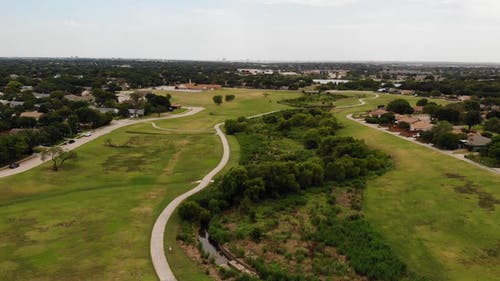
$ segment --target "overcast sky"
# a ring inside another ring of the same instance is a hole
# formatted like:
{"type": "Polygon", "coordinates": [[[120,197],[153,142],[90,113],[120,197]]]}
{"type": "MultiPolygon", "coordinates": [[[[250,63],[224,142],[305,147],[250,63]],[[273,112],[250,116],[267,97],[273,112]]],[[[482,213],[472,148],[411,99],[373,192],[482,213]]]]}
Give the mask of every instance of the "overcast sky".
{"type": "Polygon", "coordinates": [[[69,56],[217,60],[224,58],[231,60],[270,60],[337,61],[366,60],[500,62],[500,0],[206,0],[43,0],[18,0],[14,1],[0,0],[2,10],[0,34],[0,56],[37,57],[65,57],[69,56]]]}

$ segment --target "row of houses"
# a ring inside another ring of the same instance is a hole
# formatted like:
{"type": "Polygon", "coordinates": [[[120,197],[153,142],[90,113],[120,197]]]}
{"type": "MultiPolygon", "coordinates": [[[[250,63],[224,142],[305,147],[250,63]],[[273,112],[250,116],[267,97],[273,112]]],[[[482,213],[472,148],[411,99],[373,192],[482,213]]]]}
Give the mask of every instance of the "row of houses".
{"type": "MultiPolygon", "coordinates": [[[[432,129],[433,125],[431,121],[431,116],[424,114],[411,115],[407,115],[395,114],[396,124],[405,123],[410,124],[410,131],[417,134],[420,132],[427,131],[432,129]]],[[[392,113],[384,108],[386,107],[380,107],[369,112],[367,116],[380,118],[383,114],[392,113]]],[[[423,107],[417,106],[413,108],[415,112],[422,112],[423,107]]]]}
{"type": "MultiPolygon", "coordinates": [[[[408,115],[394,114],[395,118],[395,123],[399,125],[403,123],[409,124],[410,127],[409,130],[413,135],[415,137],[419,137],[420,133],[431,130],[434,126],[429,115],[423,114],[408,115]]],[[[460,148],[467,148],[476,151],[482,149],[488,145],[492,140],[477,133],[468,133],[466,139],[460,140],[460,148]]],[[[375,117],[379,118],[383,115],[390,112],[383,107],[378,108],[373,110],[367,114],[371,117],[375,117]]],[[[464,132],[464,126],[453,126],[453,133],[460,134],[464,132]]],[[[418,108],[414,110],[418,111],[418,108]]]]}

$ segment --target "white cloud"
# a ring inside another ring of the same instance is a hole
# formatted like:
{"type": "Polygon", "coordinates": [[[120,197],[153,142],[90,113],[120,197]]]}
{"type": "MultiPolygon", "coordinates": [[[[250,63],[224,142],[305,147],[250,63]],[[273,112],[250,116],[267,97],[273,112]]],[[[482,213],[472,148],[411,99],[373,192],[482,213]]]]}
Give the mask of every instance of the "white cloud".
{"type": "Polygon", "coordinates": [[[316,7],[329,7],[342,6],[356,3],[360,1],[361,0],[251,0],[249,1],[257,2],[269,5],[276,5],[280,4],[285,5],[298,5],[316,7]]]}

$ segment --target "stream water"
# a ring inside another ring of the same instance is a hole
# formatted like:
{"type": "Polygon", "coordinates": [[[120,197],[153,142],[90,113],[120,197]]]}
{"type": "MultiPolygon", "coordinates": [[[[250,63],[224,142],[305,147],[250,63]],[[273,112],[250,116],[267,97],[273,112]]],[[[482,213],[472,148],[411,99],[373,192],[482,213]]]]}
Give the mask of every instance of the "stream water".
{"type": "Polygon", "coordinates": [[[223,265],[228,265],[229,260],[219,252],[215,246],[211,244],[210,240],[209,239],[209,235],[207,231],[201,233],[198,238],[201,244],[203,252],[208,253],[210,258],[214,258],[215,264],[220,266],[223,265]]]}

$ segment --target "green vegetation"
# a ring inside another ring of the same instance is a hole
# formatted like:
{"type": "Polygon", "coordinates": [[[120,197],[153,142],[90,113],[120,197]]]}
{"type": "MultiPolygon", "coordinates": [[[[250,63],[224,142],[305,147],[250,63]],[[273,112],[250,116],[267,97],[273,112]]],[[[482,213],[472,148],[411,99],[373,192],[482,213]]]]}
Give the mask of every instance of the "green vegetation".
{"type": "Polygon", "coordinates": [[[349,98],[346,96],[344,96],[337,93],[328,93],[330,92],[322,93],[318,93],[306,94],[294,99],[287,99],[279,102],[292,106],[304,108],[305,107],[319,107],[330,108],[334,107],[334,102],[342,99],[349,98]]]}
{"type": "Polygon", "coordinates": [[[407,100],[403,99],[395,99],[387,104],[387,109],[392,112],[400,114],[411,114],[415,111],[414,110],[411,106],[407,100]]]}
{"type": "Polygon", "coordinates": [[[382,173],[391,166],[387,156],[375,151],[371,151],[361,142],[353,139],[334,136],[341,126],[328,114],[316,109],[285,111],[257,119],[248,120],[243,118],[225,122],[242,129],[233,131],[242,145],[241,165],[230,170],[211,188],[196,196],[197,199],[185,202],[180,209],[182,218],[188,221],[197,221],[203,225],[207,224],[211,239],[217,243],[236,249],[236,255],[249,243],[256,247],[269,248],[278,247],[274,257],[265,258],[265,250],[260,249],[249,256],[242,255],[257,271],[263,280],[320,280],[319,277],[348,276],[354,277],[352,269],[361,274],[381,280],[400,280],[404,278],[413,278],[404,265],[383,241],[358,214],[360,207],[360,195],[364,186],[363,179],[382,173]],[[273,236],[278,229],[278,223],[273,223],[277,216],[292,216],[308,202],[309,197],[319,193],[326,197],[331,191],[346,185],[358,197],[350,203],[349,211],[342,212],[335,204],[335,199],[321,201],[327,204],[305,216],[301,231],[291,231],[285,240],[274,240],[273,236]],[[284,247],[287,239],[300,241],[308,245],[300,260],[308,259],[305,265],[312,260],[312,268],[308,271],[294,266],[297,262],[284,247]],[[273,214],[261,215],[261,204],[267,204],[270,199],[274,207],[273,214]],[[348,257],[349,264],[337,255],[331,255],[332,250],[348,257]],[[317,135],[316,148],[310,146],[311,135],[317,135]],[[305,133],[305,128],[322,132],[317,134],[305,133]],[[305,134],[310,138],[304,143],[305,134]]]}
{"type": "MultiPolygon", "coordinates": [[[[213,168],[218,162],[222,153],[219,139],[208,130],[221,120],[242,115],[251,115],[286,107],[273,101],[293,97],[297,93],[289,92],[270,92],[267,98],[257,91],[234,90],[238,102],[228,103],[223,107],[216,107],[211,100],[213,93],[181,94],[173,95],[174,100],[185,105],[201,105],[208,109],[197,115],[181,119],[158,121],[158,126],[183,130],[205,129],[205,132],[188,133],[155,130],[149,123],[135,125],[117,130],[77,149],[78,158],[65,163],[63,168],[56,173],[51,170],[51,162],[27,172],[0,180],[0,280],[32,280],[38,278],[53,280],[157,280],[149,257],[149,240],[151,227],[160,211],[175,197],[195,186],[194,182],[213,168]]],[[[168,256],[177,276],[187,276],[181,280],[201,280],[206,274],[200,270],[193,270],[196,266],[175,243],[175,233],[172,237],[167,232],[166,245],[172,245],[175,255],[168,256]]],[[[175,228],[176,216],[172,222],[175,228]]],[[[230,93],[224,89],[220,93],[230,93]]],[[[233,138],[231,146],[236,146],[233,138]]]]}
{"type": "MultiPolygon", "coordinates": [[[[500,261],[498,254],[499,241],[495,238],[499,232],[500,211],[498,205],[500,180],[499,176],[466,163],[385,133],[367,127],[345,118],[347,114],[370,110],[381,104],[387,104],[394,96],[382,94],[379,99],[366,99],[367,104],[361,107],[339,110],[335,115],[345,127],[339,134],[363,139],[371,147],[377,148],[391,155],[396,163],[396,168],[381,177],[368,181],[363,203],[366,218],[375,228],[408,266],[412,270],[436,280],[494,280],[500,275],[499,268],[500,261]],[[461,192],[469,190],[466,186],[473,186],[477,193],[461,192]]],[[[419,98],[405,97],[413,105],[419,98]]],[[[441,99],[430,102],[445,103],[441,99]]]]}

